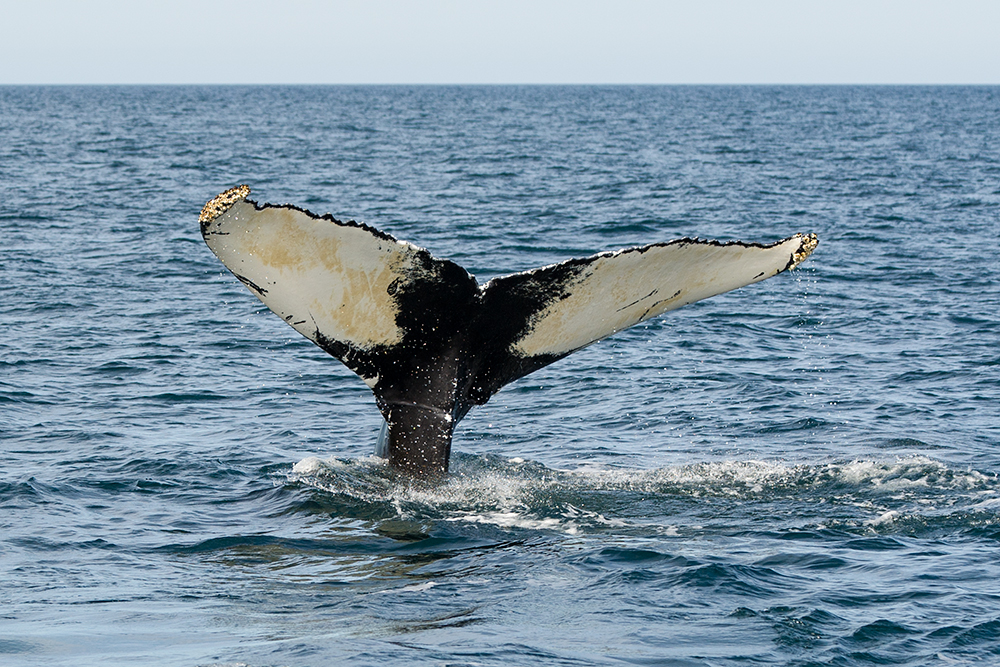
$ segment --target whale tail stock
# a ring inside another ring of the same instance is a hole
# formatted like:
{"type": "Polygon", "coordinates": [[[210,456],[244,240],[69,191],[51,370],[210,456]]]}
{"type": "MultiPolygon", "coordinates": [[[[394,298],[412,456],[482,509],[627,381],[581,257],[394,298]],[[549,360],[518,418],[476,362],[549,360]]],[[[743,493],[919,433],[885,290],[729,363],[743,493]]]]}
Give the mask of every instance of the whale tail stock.
{"type": "Polygon", "coordinates": [[[391,466],[420,476],[447,472],[453,428],[472,406],[484,403],[503,386],[596,341],[664,312],[776,275],[801,263],[817,246],[816,236],[799,234],[769,245],[684,239],[599,254],[493,279],[482,286],[460,266],[363,224],[316,215],[291,205],[258,204],[247,198],[251,190],[244,184],[221,194],[205,205],[199,220],[204,241],[230,271],[278,316],[356,373],[368,384],[388,425],[387,454],[391,466]]]}

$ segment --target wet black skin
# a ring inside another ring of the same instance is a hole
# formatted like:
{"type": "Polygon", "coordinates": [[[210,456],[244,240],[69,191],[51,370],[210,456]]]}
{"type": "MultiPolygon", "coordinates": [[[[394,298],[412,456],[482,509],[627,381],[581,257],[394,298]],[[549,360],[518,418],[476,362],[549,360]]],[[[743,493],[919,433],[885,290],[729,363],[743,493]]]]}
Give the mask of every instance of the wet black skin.
{"type": "Polygon", "coordinates": [[[565,265],[533,275],[519,274],[495,280],[482,287],[463,269],[453,262],[437,260],[424,251],[424,261],[399,284],[390,286],[390,294],[397,306],[396,324],[404,334],[401,343],[364,350],[317,335],[317,344],[363,377],[379,377],[373,389],[378,406],[388,425],[388,458],[390,466],[421,478],[447,473],[454,427],[474,405],[483,404],[506,384],[556,360],[564,355],[521,356],[512,351],[512,344],[530,328],[531,317],[565,294],[564,287],[581,269],[565,265]]]}

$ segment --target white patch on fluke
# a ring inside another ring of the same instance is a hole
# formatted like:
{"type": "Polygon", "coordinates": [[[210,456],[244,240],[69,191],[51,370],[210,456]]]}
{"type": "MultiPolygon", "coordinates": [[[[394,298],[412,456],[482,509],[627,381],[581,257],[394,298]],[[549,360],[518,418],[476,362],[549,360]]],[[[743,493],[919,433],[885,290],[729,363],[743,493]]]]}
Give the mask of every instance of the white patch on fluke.
{"type": "Polygon", "coordinates": [[[685,240],[601,254],[590,262],[583,273],[566,286],[567,297],[555,300],[534,318],[530,330],[511,347],[515,352],[526,357],[568,353],[667,311],[771,277],[803,260],[816,246],[815,237],[797,235],[776,244],[766,246],[685,240]]]}
{"type": "Polygon", "coordinates": [[[390,285],[396,280],[405,280],[420,249],[403,241],[392,242],[364,228],[315,217],[294,208],[268,207],[259,210],[242,198],[208,223],[206,242],[223,263],[252,290],[272,311],[305,336],[316,342],[320,337],[352,344],[363,349],[400,343],[403,333],[396,325],[397,305],[390,293],[390,285]]]}

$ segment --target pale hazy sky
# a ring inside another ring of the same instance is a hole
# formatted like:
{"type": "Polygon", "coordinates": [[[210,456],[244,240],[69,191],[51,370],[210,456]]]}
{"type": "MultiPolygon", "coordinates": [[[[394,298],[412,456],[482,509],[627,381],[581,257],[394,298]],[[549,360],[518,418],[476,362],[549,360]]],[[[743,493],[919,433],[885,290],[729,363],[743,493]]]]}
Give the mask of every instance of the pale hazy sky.
{"type": "Polygon", "coordinates": [[[120,1],[0,0],[0,83],[945,83],[1000,83],[1000,0],[690,0],[686,2],[634,0],[413,0],[321,1],[313,0],[220,0],[120,1]]]}

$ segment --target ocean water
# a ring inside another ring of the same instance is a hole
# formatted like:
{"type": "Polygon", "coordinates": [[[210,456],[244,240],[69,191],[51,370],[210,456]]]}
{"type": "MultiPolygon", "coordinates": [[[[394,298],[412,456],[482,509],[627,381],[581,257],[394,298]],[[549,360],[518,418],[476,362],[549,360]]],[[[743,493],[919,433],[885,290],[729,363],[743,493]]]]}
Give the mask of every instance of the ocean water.
{"type": "Polygon", "coordinates": [[[1000,87],[0,87],[0,665],[827,665],[986,665],[1000,658],[1000,87]],[[363,382],[272,315],[222,267],[200,239],[197,214],[208,198],[240,182],[252,185],[254,198],[362,221],[462,264],[482,280],[576,256],[684,236],[769,242],[797,232],[816,232],[821,246],[799,270],[668,314],[594,345],[507,387],[459,424],[450,476],[437,485],[407,481],[371,455],[381,419],[363,382]]]}

